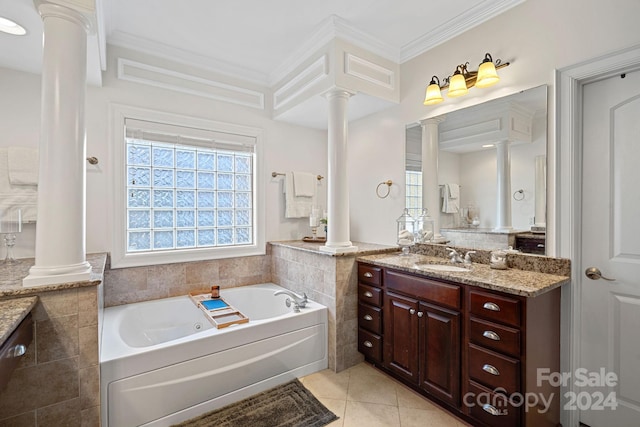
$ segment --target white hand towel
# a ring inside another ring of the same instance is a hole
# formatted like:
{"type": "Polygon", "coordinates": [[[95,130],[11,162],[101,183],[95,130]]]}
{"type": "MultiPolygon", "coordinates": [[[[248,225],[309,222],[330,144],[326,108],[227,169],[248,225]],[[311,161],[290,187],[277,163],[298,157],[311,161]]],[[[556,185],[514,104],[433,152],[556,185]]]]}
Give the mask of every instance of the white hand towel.
{"type": "Polygon", "coordinates": [[[9,178],[8,163],[8,148],[0,148],[0,209],[11,207],[17,207],[22,209],[22,222],[34,222],[37,218],[37,186],[33,185],[11,185],[9,178]]]}
{"type": "Polygon", "coordinates": [[[285,174],[284,192],[285,194],[285,218],[296,218],[309,217],[312,212],[312,208],[314,205],[316,197],[314,192],[312,197],[306,197],[304,196],[296,197],[294,187],[294,180],[292,171],[285,174]]]}
{"type": "Polygon", "coordinates": [[[313,197],[315,194],[316,176],[310,173],[304,172],[300,172],[292,171],[293,181],[294,193],[296,197],[313,197]]]}
{"type": "Polygon", "coordinates": [[[8,147],[8,166],[9,180],[12,185],[38,185],[38,170],[39,166],[38,157],[38,150],[34,148],[24,147],[8,147]]]}
{"type": "Polygon", "coordinates": [[[456,184],[444,184],[443,192],[442,195],[443,197],[442,212],[447,213],[459,213],[458,195],[459,197],[459,186],[456,184]],[[452,197],[452,194],[456,194],[456,198],[452,197]]]}

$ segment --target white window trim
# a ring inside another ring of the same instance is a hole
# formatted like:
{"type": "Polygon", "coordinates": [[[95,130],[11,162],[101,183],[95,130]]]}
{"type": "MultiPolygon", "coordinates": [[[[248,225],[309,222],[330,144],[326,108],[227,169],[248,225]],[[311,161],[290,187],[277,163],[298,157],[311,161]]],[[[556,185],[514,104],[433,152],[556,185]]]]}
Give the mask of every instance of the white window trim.
{"type": "Polygon", "coordinates": [[[265,231],[265,192],[263,176],[262,129],[157,111],[119,104],[110,104],[109,108],[110,136],[110,173],[113,179],[109,180],[110,219],[111,241],[111,268],[120,268],[238,257],[261,255],[266,254],[265,231]],[[130,118],[231,133],[253,137],[256,141],[255,152],[255,173],[253,177],[254,199],[253,219],[254,229],[254,243],[250,245],[184,249],[169,251],[141,253],[126,253],[126,222],[125,189],[125,118],[130,118]]]}

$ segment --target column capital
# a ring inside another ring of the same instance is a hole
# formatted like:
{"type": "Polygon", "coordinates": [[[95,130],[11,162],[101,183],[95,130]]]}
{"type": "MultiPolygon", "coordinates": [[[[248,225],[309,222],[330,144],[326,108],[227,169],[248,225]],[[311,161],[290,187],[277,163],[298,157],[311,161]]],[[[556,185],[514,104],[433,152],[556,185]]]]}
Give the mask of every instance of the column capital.
{"type": "Polygon", "coordinates": [[[445,117],[435,117],[431,118],[428,118],[420,120],[419,119],[419,124],[424,127],[424,126],[429,125],[433,125],[433,124],[437,125],[442,122],[445,121],[445,117]]]}
{"type": "Polygon", "coordinates": [[[337,87],[332,87],[332,88],[323,93],[323,96],[328,99],[334,98],[337,97],[342,97],[347,99],[353,96],[357,93],[343,88],[337,87]]]}
{"type": "Polygon", "coordinates": [[[75,3],[64,1],[57,1],[35,0],[34,3],[42,19],[50,17],[55,17],[68,20],[82,27],[88,34],[92,32],[95,27],[95,7],[91,8],[91,4],[86,4],[84,8],[75,3]]]}

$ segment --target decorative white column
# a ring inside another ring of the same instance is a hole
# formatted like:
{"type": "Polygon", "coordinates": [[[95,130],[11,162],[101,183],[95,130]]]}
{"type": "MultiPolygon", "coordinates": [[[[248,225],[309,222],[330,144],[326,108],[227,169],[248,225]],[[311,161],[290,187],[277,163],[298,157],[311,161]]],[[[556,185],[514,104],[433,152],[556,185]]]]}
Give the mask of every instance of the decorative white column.
{"type": "Polygon", "coordinates": [[[535,156],[535,227],[541,228],[546,226],[546,155],[535,156]]]}
{"type": "Polygon", "coordinates": [[[42,74],[41,127],[39,154],[38,207],[36,231],[35,265],[30,269],[29,274],[22,282],[27,287],[88,280],[92,268],[85,258],[85,164],[86,160],[84,111],[85,105],[87,45],[87,36],[90,25],[84,15],[70,8],[50,3],[37,4],[44,24],[44,36],[42,74]]]}
{"type": "Polygon", "coordinates": [[[443,118],[432,118],[419,121],[422,128],[422,196],[423,207],[427,209],[429,214],[434,221],[434,230],[433,243],[442,243],[446,242],[446,238],[440,234],[440,192],[438,180],[438,169],[439,137],[438,124],[444,120],[443,118]]]}
{"type": "Polygon", "coordinates": [[[512,230],[511,206],[511,179],[510,156],[510,141],[501,141],[496,143],[497,157],[497,217],[495,231],[508,231],[512,230]]]}
{"type": "Polygon", "coordinates": [[[357,247],[353,246],[350,240],[349,217],[349,191],[347,175],[347,151],[348,129],[347,108],[349,99],[353,93],[342,89],[333,89],[325,95],[329,103],[328,122],[328,175],[327,179],[328,191],[327,195],[328,205],[327,239],[325,245],[320,247],[319,251],[333,253],[357,252],[357,247]]]}

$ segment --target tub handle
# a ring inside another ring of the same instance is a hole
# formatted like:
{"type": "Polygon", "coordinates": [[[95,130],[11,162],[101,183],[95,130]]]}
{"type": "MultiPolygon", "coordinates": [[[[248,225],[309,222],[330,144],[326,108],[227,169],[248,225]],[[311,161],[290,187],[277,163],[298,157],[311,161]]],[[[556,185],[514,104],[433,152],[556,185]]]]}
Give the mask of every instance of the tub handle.
{"type": "Polygon", "coordinates": [[[366,340],[368,341],[364,341],[363,345],[366,347],[371,348],[373,347],[373,345],[370,341],[366,340]]]}

